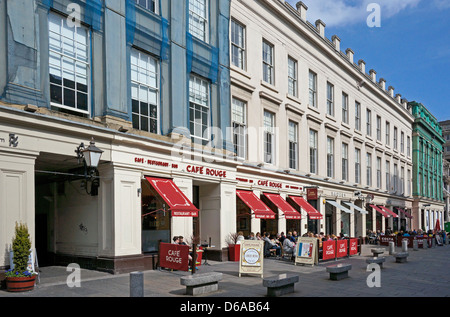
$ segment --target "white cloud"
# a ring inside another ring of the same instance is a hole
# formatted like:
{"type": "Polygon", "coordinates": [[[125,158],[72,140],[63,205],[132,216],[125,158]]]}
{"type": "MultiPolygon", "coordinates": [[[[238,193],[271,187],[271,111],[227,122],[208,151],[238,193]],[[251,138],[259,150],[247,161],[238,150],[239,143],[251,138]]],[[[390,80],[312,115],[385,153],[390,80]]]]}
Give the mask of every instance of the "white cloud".
{"type": "Polygon", "coordinates": [[[450,7],[450,0],[435,0],[433,1],[435,6],[439,9],[449,9],[450,7]]]}
{"type": "MultiPolygon", "coordinates": [[[[320,18],[328,26],[342,26],[364,22],[368,19],[367,18],[371,12],[367,11],[367,6],[371,3],[379,4],[381,8],[381,18],[390,18],[405,9],[415,7],[422,0],[349,0],[302,0],[308,8],[307,16],[309,21],[313,22],[320,18]]],[[[449,5],[450,0],[434,0],[437,2],[449,5]]],[[[288,0],[289,3],[295,7],[297,0],[288,0]]]]}

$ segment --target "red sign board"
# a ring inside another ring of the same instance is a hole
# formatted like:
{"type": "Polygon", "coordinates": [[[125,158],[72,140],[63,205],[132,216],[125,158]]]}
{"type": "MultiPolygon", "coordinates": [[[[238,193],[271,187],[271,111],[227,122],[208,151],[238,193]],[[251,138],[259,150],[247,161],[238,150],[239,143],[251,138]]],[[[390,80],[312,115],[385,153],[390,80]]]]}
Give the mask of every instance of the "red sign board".
{"type": "Polygon", "coordinates": [[[160,243],[160,267],[182,271],[189,271],[189,246],[185,245],[172,244],[164,243],[160,243]]]}
{"type": "Polygon", "coordinates": [[[307,200],[317,200],[318,198],[318,189],[316,188],[308,188],[307,191],[307,200]]]}
{"type": "Polygon", "coordinates": [[[336,250],[336,241],[332,240],[334,241],[324,241],[322,244],[323,249],[322,258],[324,260],[334,259],[335,258],[336,250]]]}
{"type": "Polygon", "coordinates": [[[350,239],[349,241],[350,245],[349,249],[349,253],[350,257],[352,255],[356,255],[358,252],[358,239],[350,239]]]}
{"type": "Polygon", "coordinates": [[[343,239],[345,240],[338,240],[337,243],[337,258],[343,257],[347,256],[347,252],[348,244],[347,240],[343,239]]]}

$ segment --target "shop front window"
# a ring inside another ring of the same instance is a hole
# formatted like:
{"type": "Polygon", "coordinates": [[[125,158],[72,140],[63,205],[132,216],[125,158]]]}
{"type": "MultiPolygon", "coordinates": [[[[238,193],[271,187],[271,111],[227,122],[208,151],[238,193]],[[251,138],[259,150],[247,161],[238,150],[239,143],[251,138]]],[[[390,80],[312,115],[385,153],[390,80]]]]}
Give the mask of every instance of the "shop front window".
{"type": "Polygon", "coordinates": [[[143,181],[141,186],[142,190],[142,199],[141,203],[142,209],[141,213],[142,223],[142,251],[145,253],[154,252],[158,252],[158,247],[159,241],[166,243],[170,243],[171,239],[170,232],[170,212],[167,206],[163,200],[151,187],[146,181],[143,181]]]}

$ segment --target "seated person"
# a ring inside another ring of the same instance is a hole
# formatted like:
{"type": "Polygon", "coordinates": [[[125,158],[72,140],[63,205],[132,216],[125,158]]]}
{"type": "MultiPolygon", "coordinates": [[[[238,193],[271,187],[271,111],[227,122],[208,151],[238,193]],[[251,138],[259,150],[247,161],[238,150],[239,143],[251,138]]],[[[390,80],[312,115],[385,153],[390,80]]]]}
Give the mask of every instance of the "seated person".
{"type": "Polygon", "coordinates": [[[276,255],[279,256],[280,256],[281,252],[281,248],[277,244],[270,240],[270,235],[267,231],[264,235],[263,240],[268,243],[269,249],[275,249],[276,251],[276,255]]]}
{"type": "Polygon", "coordinates": [[[245,240],[244,235],[243,237],[243,232],[241,231],[237,233],[239,234],[238,235],[236,240],[236,244],[241,244],[241,242],[245,240]]]}
{"type": "Polygon", "coordinates": [[[291,254],[293,258],[294,257],[295,249],[295,243],[291,242],[291,236],[290,238],[289,233],[285,240],[284,238],[283,245],[283,251],[288,254],[291,254]]]}

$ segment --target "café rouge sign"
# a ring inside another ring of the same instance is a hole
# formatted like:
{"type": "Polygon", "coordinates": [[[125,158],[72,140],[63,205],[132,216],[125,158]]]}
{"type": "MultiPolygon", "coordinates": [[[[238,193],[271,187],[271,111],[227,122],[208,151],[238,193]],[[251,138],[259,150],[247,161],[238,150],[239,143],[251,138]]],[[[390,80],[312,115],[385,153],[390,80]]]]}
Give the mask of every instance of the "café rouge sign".
{"type": "MultiPolygon", "coordinates": [[[[223,178],[227,178],[227,171],[209,168],[203,166],[187,165],[186,172],[190,173],[203,175],[223,178]]],[[[178,164],[170,163],[162,161],[149,160],[143,159],[145,158],[136,157],[134,160],[135,163],[138,163],[150,165],[176,169],[180,168],[178,164]]]]}

